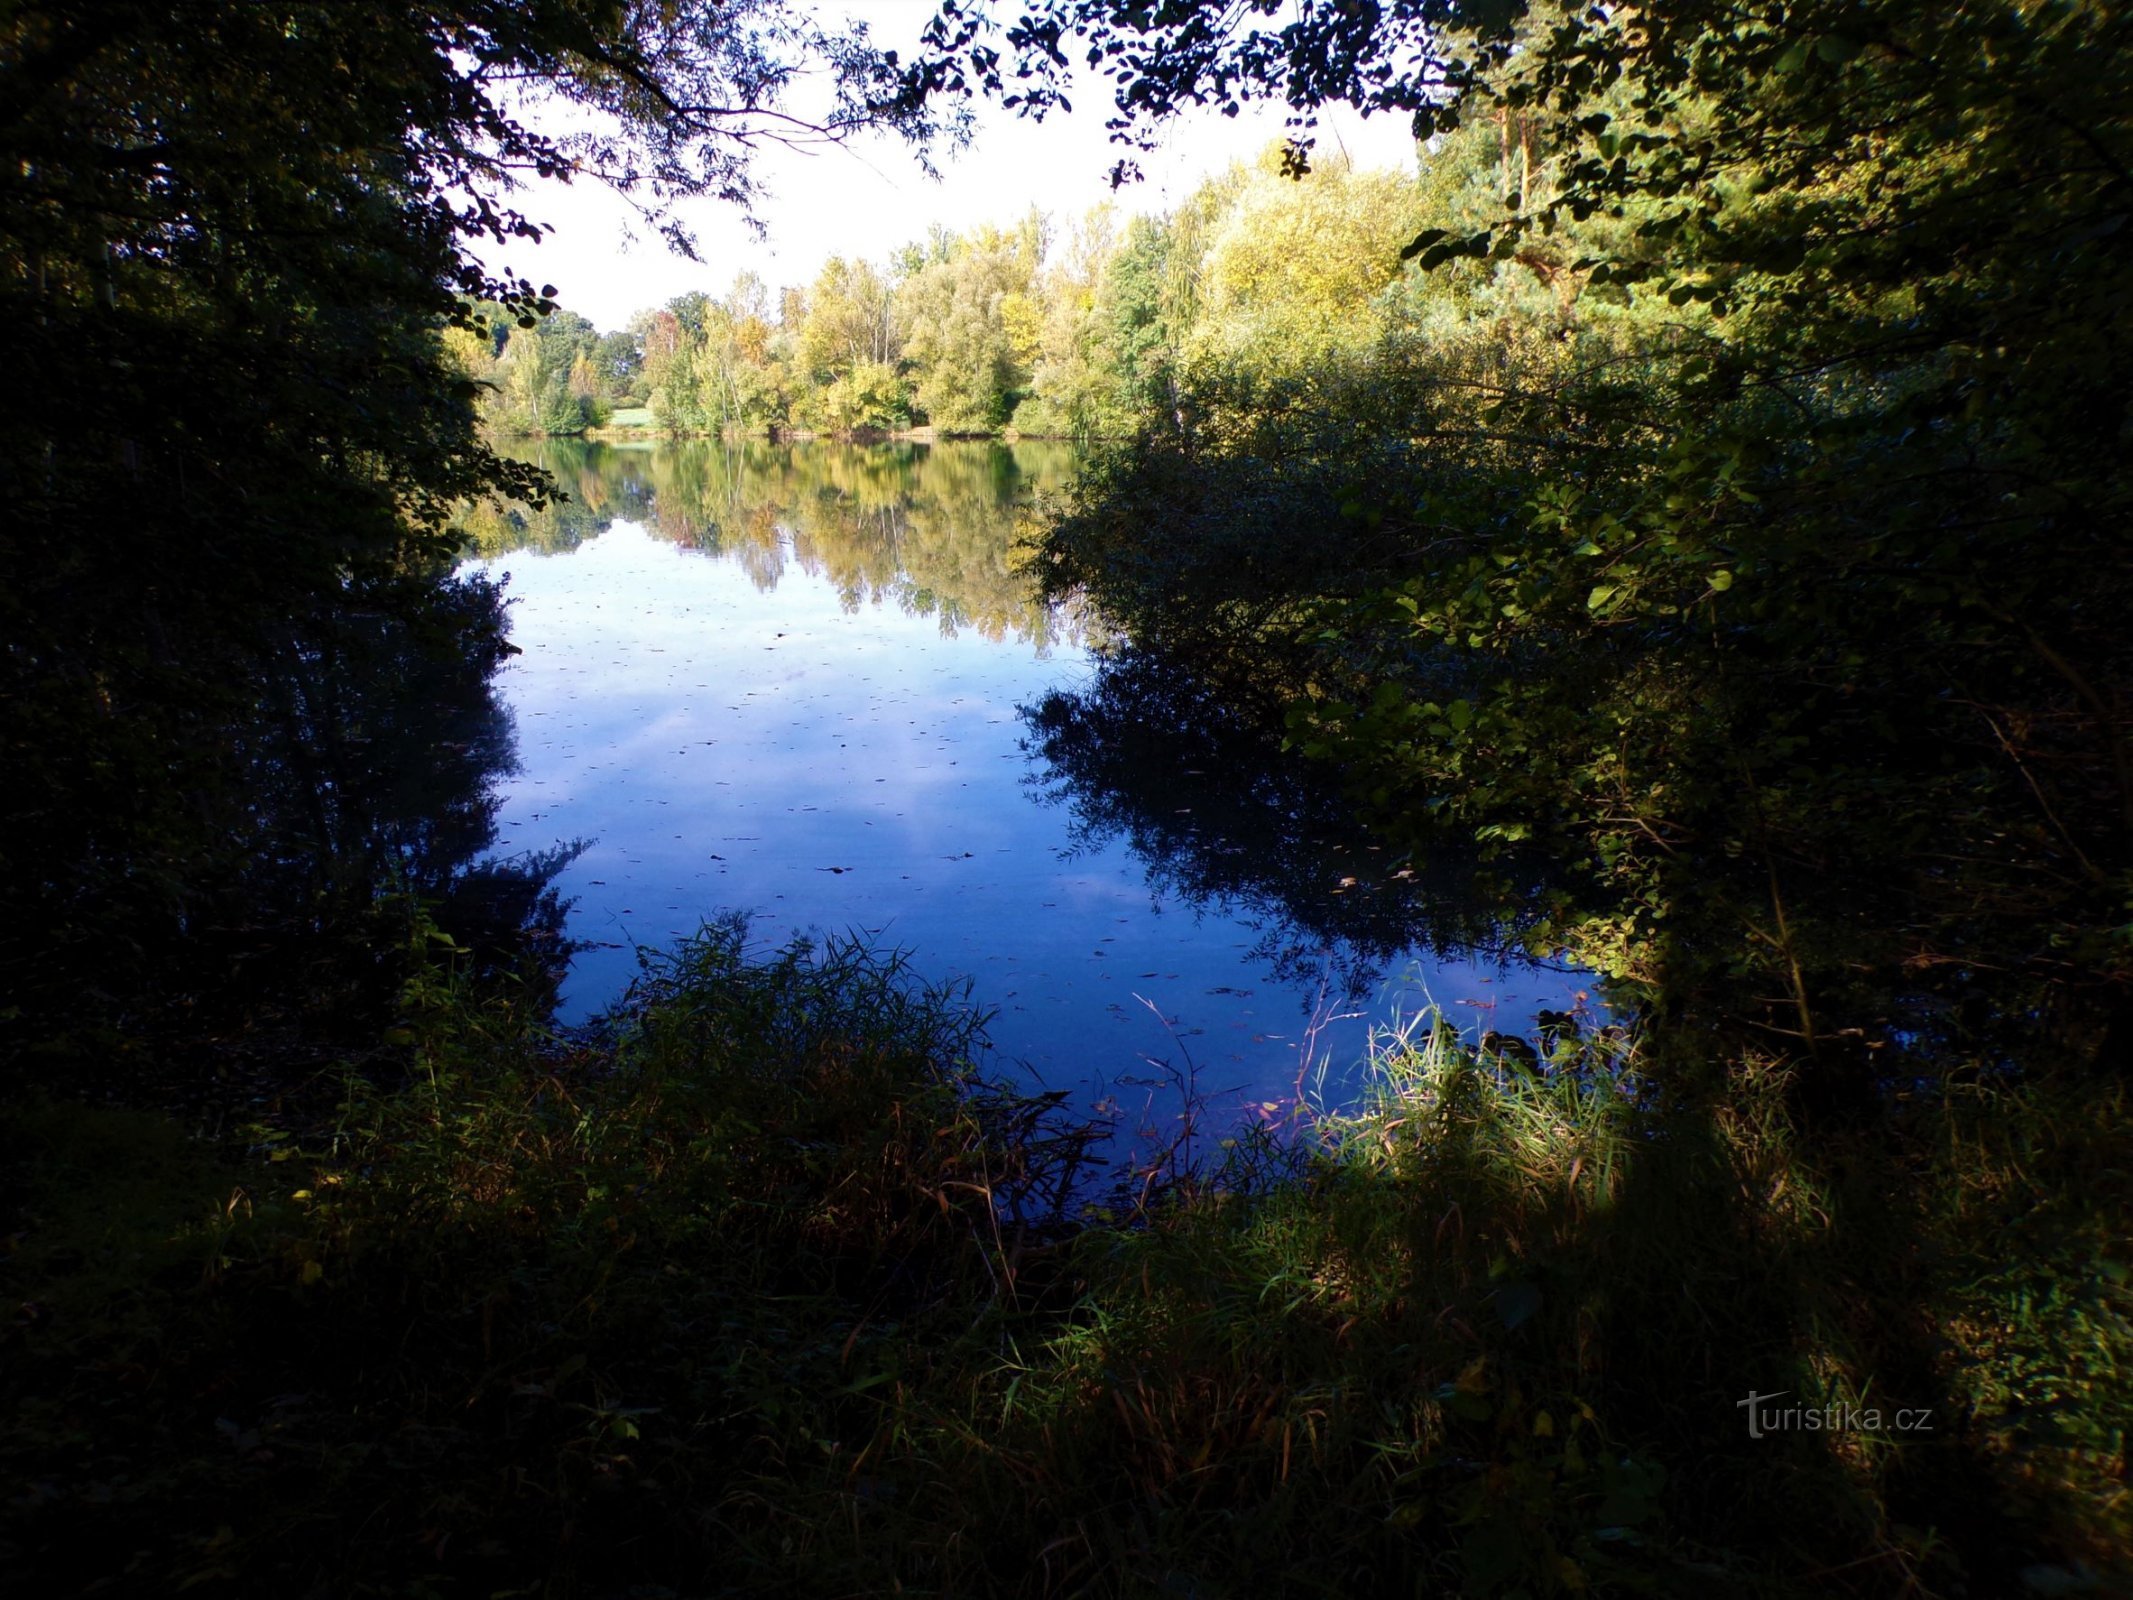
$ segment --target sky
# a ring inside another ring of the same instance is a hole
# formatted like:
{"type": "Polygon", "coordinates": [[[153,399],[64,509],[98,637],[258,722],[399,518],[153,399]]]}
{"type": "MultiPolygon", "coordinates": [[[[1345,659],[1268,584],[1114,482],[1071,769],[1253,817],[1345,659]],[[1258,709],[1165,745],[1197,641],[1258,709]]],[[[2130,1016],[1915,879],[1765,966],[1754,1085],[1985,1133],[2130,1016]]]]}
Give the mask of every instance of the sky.
{"type": "MultiPolygon", "coordinates": [[[[754,271],[771,287],[807,284],[832,254],[880,260],[938,223],[955,230],[1018,220],[1033,204],[1063,224],[1109,198],[1123,215],[1164,213],[1233,160],[1249,160],[1284,131],[1281,107],[1263,107],[1232,120],[1211,112],[1177,119],[1163,130],[1161,149],[1139,161],[1146,178],[1113,196],[1107,174],[1125,150],[1110,144],[1103,125],[1110,102],[1099,83],[1083,80],[1071,94],[1075,110],[1032,123],[989,104],[979,107],[979,132],[969,148],[936,153],[941,179],[928,178],[905,144],[876,135],[843,147],[804,152],[767,145],[757,160],[766,195],[757,212],[767,234],[757,240],[738,211],[706,200],[680,210],[696,233],[700,264],[678,257],[638,222],[626,202],[592,183],[530,182],[516,197],[521,210],[555,231],[537,247],[521,243],[480,252],[486,265],[557,287],[561,304],[607,330],[622,327],[632,314],[694,289],[722,295],[741,271],[754,271]]],[[[1415,148],[1404,119],[1364,119],[1342,109],[1321,116],[1320,149],[1345,149],[1359,167],[1413,167],[1415,148]]],[[[865,20],[878,43],[909,52],[936,0],[857,0],[824,9],[865,20]]]]}

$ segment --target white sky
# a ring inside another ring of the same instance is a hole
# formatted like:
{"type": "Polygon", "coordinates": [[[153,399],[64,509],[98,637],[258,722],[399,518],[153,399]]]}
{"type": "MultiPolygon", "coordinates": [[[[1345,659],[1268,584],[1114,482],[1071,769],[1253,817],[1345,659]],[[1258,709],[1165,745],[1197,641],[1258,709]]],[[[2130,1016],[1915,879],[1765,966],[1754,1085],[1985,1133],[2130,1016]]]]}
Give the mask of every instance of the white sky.
{"type": "MultiPolygon", "coordinates": [[[[679,258],[639,224],[627,204],[595,184],[530,183],[516,198],[522,210],[555,230],[541,245],[482,251],[484,262],[557,287],[561,304],[606,330],[622,327],[632,313],[693,289],[722,295],[740,271],[756,271],[771,288],[809,282],[832,254],[879,260],[939,223],[959,231],[987,222],[1010,223],[1035,205],[1063,224],[1112,196],[1106,177],[1115,160],[1131,151],[1109,143],[1103,126],[1111,101],[1099,80],[1083,79],[1069,91],[1075,111],[1035,123],[981,104],[977,138],[966,150],[935,154],[942,180],[928,179],[901,142],[876,136],[843,147],[805,153],[766,145],[756,159],[766,194],[758,209],[768,237],[757,241],[734,209],[703,201],[680,212],[696,232],[701,264],[679,258]]],[[[1283,109],[1273,105],[1231,120],[1210,112],[1179,119],[1166,129],[1161,150],[1139,159],[1146,179],[1114,196],[1121,215],[1164,213],[1233,159],[1250,159],[1282,133],[1283,109]]],[[[1413,168],[1416,150],[1404,119],[1381,116],[1367,121],[1342,108],[1321,113],[1320,149],[1344,148],[1359,166],[1413,168]]],[[[936,0],[846,0],[836,11],[866,20],[877,43],[909,54],[936,0]]]]}

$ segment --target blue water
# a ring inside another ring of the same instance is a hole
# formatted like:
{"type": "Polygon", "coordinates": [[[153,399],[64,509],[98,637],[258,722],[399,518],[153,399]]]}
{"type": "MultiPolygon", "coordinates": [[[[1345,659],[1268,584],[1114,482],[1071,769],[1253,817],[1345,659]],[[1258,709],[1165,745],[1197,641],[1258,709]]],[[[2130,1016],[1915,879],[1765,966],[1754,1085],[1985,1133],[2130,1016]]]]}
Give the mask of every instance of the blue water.
{"type": "Polygon", "coordinates": [[[968,979],[1000,1055],[1081,1102],[1138,1116],[1190,1062],[1198,1091],[1219,1103],[1281,1108],[1304,1086],[1338,1100],[1374,1028],[1432,999],[1465,1024],[1524,1029],[1535,1007],[1572,1004],[1581,980],[1560,972],[1406,956],[1354,998],[1272,971],[1266,914],[1169,898],[1123,841],[1074,843],[1068,808],[1048,802],[1020,711],[1053,689],[1084,685],[1098,667],[1065,623],[1028,603],[1008,549],[1022,508],[1062,469],[1060,456],[986,446],[903,448],[886,470],[852,468],[856,446],[815,445],[686,467],[682,447],[573,456],[581,523],[560,536],[555,527],[494,537],[483,569],[507,576],[518,655],[501,680],[517,724],[520,770],[504,791],[499,842],[506,852],[590,841],[556,886],[575,901],[569,932],[584,944],[561,993],[566,1021],[616,1001],[638,969],[638,954],[738,908],[766,949],[798,933],[853,933],[908,954],[922,975],[968,979]],[[959,462],[956,495],[934,491],[958,451],[989,451],[990,471],[959,462]],[[677,511],[684,489],[709,512],[677,511]],[[585,513],[587,486],[605,509],[585,513]]]}

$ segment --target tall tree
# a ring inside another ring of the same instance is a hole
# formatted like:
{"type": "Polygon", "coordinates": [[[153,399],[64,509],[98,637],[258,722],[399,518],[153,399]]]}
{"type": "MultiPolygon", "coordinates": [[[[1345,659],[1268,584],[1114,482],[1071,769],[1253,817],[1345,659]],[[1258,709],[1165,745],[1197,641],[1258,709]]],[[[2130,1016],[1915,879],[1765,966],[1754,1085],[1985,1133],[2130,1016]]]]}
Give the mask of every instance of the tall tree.
{"type": "Polygon", "coordinates": [[[1584,886],[1533,915],[1537,944],[1568,943],[1669,1007],[1714,994],[1859,1081],[1862,1050],[1999,1025],[2008,1051],[2039,1035],[2133,1066],[2133,761],[2126,609],[2133,482],[2124,469],[2133,259],[2115,244],[2133,211],[2133,19],[2121,6],[1763,0],[1625,8],[1301,1],[1276,20],[1262,8],[1055,0],[1018,7],[1003,29],[980,7],[944,13],[914,84],[1008,88],[1041,109],[1084,51],[1109,78],[1128,138],[1185,104],[1285,101],[1300,146],[1327,101],[1402,114],[1470,162],[1480,188],[1415,234],[1408,255],[1504,307],[1526,295],[1548,344],[1576,343],[1587,303],[1618,319],[1618,348],[1482,372],[1415,361],[1397,426],[1388,391],[1358,405],[1346,466],[1323,471],[1321,515],[1388,550],[1368,591],[1332,586],[1341,607],[1308,620],[1327,669],[1295,702],[1300,742],[1343,761],[1390,831],[1418,845],[1453,820],[1485,849],[1547,848],[1584,886]]]}
{"type": "MultiPolygon", "coordinates": [[[[490,494],[540,496],[539,476],[492,454],[475,435],[468,368],[436,336],[485,300],[530,327],[552,303],[529,279],[489,275],[470,252],[474,240],[529,246],[541,231],[509,197],[520,172],[607,181],[635,195],[667,238],[688,247],[671,202],[688,196],[753,197],[751,145],[791,125],[779,102],[799,60],[825,61],[837,88],[829,135],[875,120],[886,67],[860,36],[833,34],[774,0],[725,5],[254,3],[250,0],[50,1],[10,6],[0,21],[0,311],[11,331],[13,374],[0,418],[17,442],[0,470],[9,515],[0,536],[0,736],[14,774],[0,818],[0,917],[23,1010],[71,1005],[85,990],[120,995],[157,964],[152,945],[200,923],[205,882],[243,867],[245,807],[238,728],[266,702],[277,661],[305,650],[306,618],[354,607],[398,614],[444,648],[495,649],[496,618],[435,604],[455,504],[490,494]],[[552,134],[528,116],[542,96],[573,108],[552,134]]],[[[915,132],[923,111],[890,114],[915,132]]]]}
{"type": "Polygon", "coordinates": [[[904,353],[919,371],[918,402],[934,426],[945,432],[989,432],[1005,425],[1025,391],[1036,355],[1039,320],[1031,299],[1046,244],[1044,221],[1034,212],[1013,230],[985,227],[952,241],[936,240],[927,262],[903,285],[903,312],[910,330],[904,353]]]}

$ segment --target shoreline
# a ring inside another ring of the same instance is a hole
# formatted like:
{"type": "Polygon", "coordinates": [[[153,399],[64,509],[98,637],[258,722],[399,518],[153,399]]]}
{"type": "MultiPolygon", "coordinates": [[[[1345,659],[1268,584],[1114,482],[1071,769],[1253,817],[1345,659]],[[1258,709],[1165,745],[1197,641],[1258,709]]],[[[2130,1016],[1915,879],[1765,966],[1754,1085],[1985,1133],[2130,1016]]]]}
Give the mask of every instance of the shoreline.
{"type": "Polygon", "coordinates": [[[706,441],[731,442],[756,441],[777,444],[824,442],[864,445],[898,443],[995,442],[1011,444],[1021,442],[1077,443],[1075,435],[1049,432],[1027,432],[1010,428],[994,431],[942,431],[929,426],[906,429],[861,429],[847,430],[775,429],[734,432],[680,431],[648,427],[610,425],[588,428],[576,434],[524,435],[528,439],[574,438],[597,443],[628,443],[706,441]]]}

